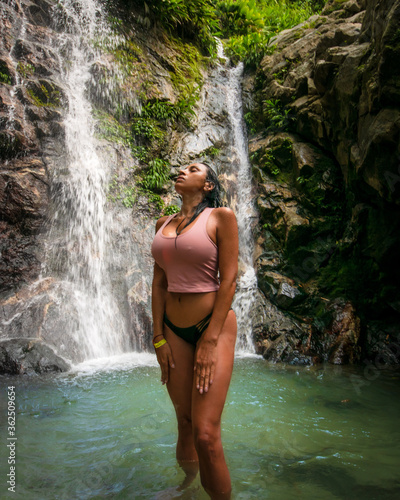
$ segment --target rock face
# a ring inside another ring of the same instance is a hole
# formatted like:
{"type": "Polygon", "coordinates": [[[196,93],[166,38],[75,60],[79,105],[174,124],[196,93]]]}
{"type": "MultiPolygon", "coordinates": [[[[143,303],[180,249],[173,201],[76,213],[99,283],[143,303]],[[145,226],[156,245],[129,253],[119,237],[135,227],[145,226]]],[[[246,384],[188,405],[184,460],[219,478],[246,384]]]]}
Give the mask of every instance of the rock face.
{"type": "Polygon", "coordinates": [[[28,338],[26,339],[20,339],[4,340],[0,341],[0,373],[11,375],[26,375],[41,374],[49,372],[61,372],[68,371],[71,367],[70,363],[54,353],[53,349],[41,341],[35,338],[28,338]]]}
{"type": "MultiPolygon", "coordinates": [[[[297,318],[304,333],[298,335],[265,331],[264,340],[259,339],[260,350],[268,359],[285,360],[291,350],[334,363],[358,362],[369,352],[368,345],[373,338],[365,333],[372,329],[379,331],[378,338],[386,335],[388,345],[398,345],[392,327],[399,324],[399,292],[400,267],[397,262],[400,251],[400,143],[399,72],[400,48],[398,37],[400,6],[398,1],[352,1],[346,2],[330,1],[321,14],[294,28],[281,33],[271,43],[277,46],[272,54],[264,58],[258,71],[256,97],[253,111],[268,129],[250,138],[250,150],[255,176],[259,186],[257,202],[260,214],[258,271],[260,287],[266,296],[282,310],[297,318]]],[[[399,357],[384,355],[393,362],[399,362],[399,357]]]]}
{"type": "Polygon", "coordinates": [[[49,200],[49,184],[48,173],[40,151],[44,132],[51,136],[59,134],[59,128],[49,126],[55,117],[59,117],[60,102],[51,101],[50,95],[56,89],[45,79],[55,63],[47,47],[48,41],[43,38],[44,34],[42,27],[34,28],[28,23],[27,30],[31,36],[32,41],[28,44],[21,40],[20,35],[24,20],[24,12],[18,2],[2,2],[1,7],[2,19],[0,65],[0,194],[1,232],[0,249],[1,253],[0,270],[0,291],[10,292],[31,281],[37,276],[40,268],[40,259],[38,255],[40,232],[46,219],[49,200]],[[21,85],[22,81],[29,80],[29,85],[21,85]],[[39,95],[44,99],[38,107],[39,95]],[[34,78],[31,73],[35,67],[36,71],[34,78]]]}

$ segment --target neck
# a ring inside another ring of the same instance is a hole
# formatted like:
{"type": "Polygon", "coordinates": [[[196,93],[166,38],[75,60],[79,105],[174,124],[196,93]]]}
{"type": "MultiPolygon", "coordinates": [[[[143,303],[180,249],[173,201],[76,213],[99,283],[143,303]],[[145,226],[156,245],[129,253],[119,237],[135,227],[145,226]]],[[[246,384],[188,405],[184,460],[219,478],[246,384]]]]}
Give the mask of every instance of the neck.
{"type": "Polygon", "coordinates": [[[203,200],[203,196],[200,192],[198,196],[183,196],[182,199],[181,214],[185,217],[192,217],[198,204],[203,200]]]}

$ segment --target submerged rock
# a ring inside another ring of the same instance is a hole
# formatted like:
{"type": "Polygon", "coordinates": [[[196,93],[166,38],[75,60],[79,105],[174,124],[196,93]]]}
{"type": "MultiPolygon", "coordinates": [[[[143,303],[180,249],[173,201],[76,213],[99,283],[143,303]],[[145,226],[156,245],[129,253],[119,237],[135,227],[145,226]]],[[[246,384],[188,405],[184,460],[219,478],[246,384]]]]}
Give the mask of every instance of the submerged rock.
{"type": "Polygon", "coordinates": [[[14,375],[27,374],[27,375],[48,373],[49,372],[64,372],[69,370],[71,366],[67,361],[56,354],[51,347],[39,339],[29,338],[14,338],[16,339],[0,340],[0,373],[14,375]]]}

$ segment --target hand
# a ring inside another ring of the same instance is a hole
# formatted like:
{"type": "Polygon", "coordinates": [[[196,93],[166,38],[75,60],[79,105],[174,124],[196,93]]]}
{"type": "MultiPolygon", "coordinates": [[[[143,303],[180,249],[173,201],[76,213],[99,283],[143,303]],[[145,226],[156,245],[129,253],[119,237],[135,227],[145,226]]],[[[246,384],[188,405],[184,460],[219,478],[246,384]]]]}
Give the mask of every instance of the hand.
{"type": "Polygon", "coordinates": [[[200,394],[207,393],[210,385],[212,384],[214,375],[217,356],[216,342],[207,340],[201,338],[198,342],[195,356],[194,369],[196,373],[196,388],[199,390],[200,394]]]}
{"type": "Polygon", "coordinates": [[[171,349],[168,343],[166,343],[155,350],[156,352],[157,360],[161,368],[161,381],[163,385],[168,383],[169,377],[169,368],[175,368],[174,362],[171,349]]]}

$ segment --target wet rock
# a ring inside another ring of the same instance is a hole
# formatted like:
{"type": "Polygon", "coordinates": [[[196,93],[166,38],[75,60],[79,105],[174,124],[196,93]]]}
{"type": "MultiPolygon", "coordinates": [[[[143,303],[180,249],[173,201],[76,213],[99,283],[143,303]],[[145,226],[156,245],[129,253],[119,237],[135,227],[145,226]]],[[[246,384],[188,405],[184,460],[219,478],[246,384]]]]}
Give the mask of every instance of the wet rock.
{"type": "Polygon", "coordinates": [[[77,313],[74,303],[70,300],[73,295],[71,286],[66,282],[58,282],[53,278],[46,278],[21,288],[18,292],[0,301],[0,332],[1,338],[33,338],[43,341],[59,355],[75,363],[80,362],[85,358],[82,345],[79,341],[77,313]],[[65,332],[72,332],[68,336],[65,332]]]}
{"type": "Polygon", "coordinates": [[[334,312],[334,317],[330,333],[335,339],[329,351],[328,358],[329,362],[333,364],[353,364],[360,361],[361,349],[359,344],[360,334],[360,320],[357,316],[354,308],[350,302],[335,301],[332,305],[334,312]]]}
{"type": "Polygon", "coordinates": [[[63,372],[68,371],[71,367],[70,363],[59,356],[45,343],[39,339],[31,338],[16,338],[8,340],[0,340],[0,374],[19,375],[23,374],[25,375],[40,374],[52,372],[63,372]]]}
{"type": "Polygon", "coordinates": [[[398,324],[388,324],[381,321],[372,322],[367,326],[366,343],[366,355],[363,361],[368,364],[372,363],[372,365],[378,369],[382,368],[387,365],[396,365],[400,364],[400,335],[398,329],[398,324]]]}
{"type": "Polygon", "coordinates": [[[267,270],[266,272],[262,267],[258,274],[258,282],[259,286],[266,296],[282,309],[287,310],[304,299],[304,292],[297,286],[295,284],[294,280],[273,271],[267,270]]]}

